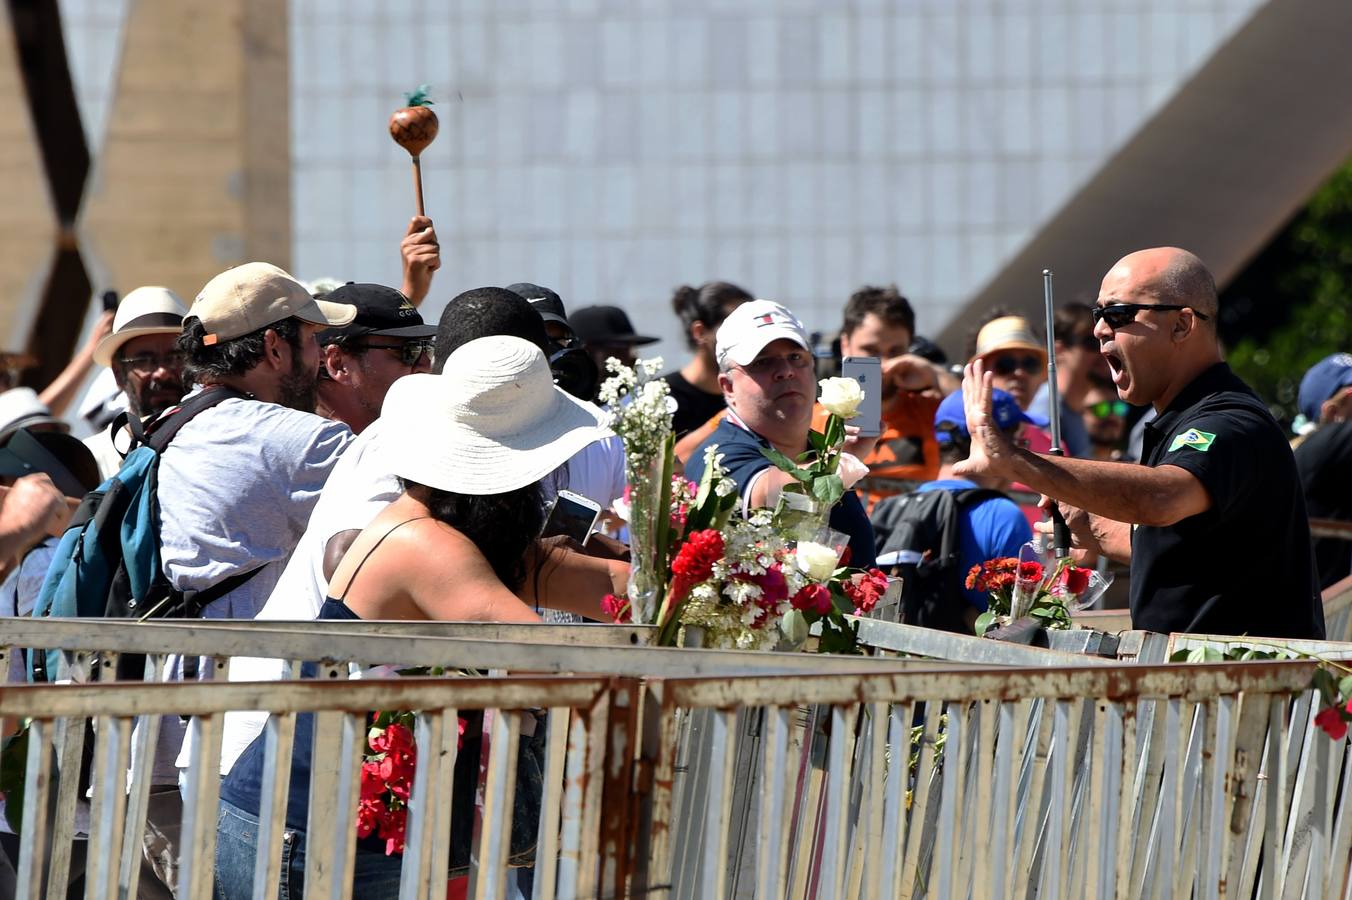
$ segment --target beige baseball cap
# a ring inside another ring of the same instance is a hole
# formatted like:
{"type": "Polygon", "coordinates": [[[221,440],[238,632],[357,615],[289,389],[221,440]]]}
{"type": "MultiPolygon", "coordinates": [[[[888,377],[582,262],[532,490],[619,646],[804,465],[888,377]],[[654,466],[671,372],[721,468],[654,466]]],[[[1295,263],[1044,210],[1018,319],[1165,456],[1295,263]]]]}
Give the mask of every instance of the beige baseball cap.
{"type": "Polygon", "coordinates": [[[302,284],[281,268],[262,262],[250,262],[227,270],[210,280],[195,299],[188,313],[201,321],[206,332],[203,343],[208,346],[245,335],[291,317],[322,327],[341,327],[351,323],[357,314],[354,306],[315,300],[302,284]]]}

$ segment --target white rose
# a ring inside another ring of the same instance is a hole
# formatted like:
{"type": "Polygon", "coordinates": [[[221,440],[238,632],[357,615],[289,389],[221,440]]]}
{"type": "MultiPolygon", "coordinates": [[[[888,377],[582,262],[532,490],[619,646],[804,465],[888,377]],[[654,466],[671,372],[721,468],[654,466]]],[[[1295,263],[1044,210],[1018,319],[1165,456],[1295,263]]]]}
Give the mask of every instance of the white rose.
{"type": "Polygon", "coordinates": [[[800,541],[797,545],[795,555],[795,566],[814,582],[824,582],[830,579],[837,566],[838,556],[834,548],[810,541],[800,541]]]}
{"type": "Polygon", "coordinates": [[[857,414],[859,406],[864,398],[864,394],[856,380],[851,378],[834,377],[825,379],[820,382],[820,403],[830,413],[844,419],[852,418],[857,414]]]}

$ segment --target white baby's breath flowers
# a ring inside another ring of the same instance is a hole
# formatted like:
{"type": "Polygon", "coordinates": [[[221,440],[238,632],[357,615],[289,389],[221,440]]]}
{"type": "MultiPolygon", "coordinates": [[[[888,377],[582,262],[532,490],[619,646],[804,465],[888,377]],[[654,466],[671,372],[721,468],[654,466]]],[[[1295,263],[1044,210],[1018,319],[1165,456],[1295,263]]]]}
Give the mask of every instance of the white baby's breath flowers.
{"type": "Polygon", "coordinates": [[[814,582],[827,582],[834,573],[839,557],[834,549],[825,545],[810,541],[799,541],[795,553],[795,566],[814,582]]]}
{"type": "Polygon", "coordinates": [[[820,390],[820,403],[827,411],[843,419],[849,419],[855,416],[864,398],[864,393],[854,378],[834,377],[822,380],[819,384],[820,390]]]}

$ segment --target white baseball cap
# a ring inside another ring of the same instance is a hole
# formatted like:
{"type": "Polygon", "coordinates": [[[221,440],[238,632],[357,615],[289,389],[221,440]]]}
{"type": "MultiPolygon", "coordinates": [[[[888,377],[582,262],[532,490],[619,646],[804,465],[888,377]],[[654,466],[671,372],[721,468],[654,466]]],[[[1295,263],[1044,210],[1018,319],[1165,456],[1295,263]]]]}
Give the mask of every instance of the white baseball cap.
{"type": "Polygon", "coordinates": [[[142,286],[124,296],[116,310],[112,333],[103,338],[96,347],[93,356],[97,364],[110,367],[114,353],[129,340],[146,335],[169,334],[178,335],[182,330],[182,321],[186,313],[182,300],[168,288],[156,286],[142,286]]]}
{"type": "Polygon", "coordinates": [[[410,374],[395,381],[385,397],[380,418],[394,438],[389,449],[392,472],[398,476],[432,488],[467,495],[501,494],[539,481],[590,443],[606,435],[603,412],[555,387],[547,359],[537,345],[513,336],[498,335],[476,339],[457,348],[446,361],[442,374],[410,374]]]}
{"type": "Polygon", "coordinates": [[[240,337],[292,317],[323,327],[350,325],[356,315],[356,308],[352,305],[315,300],[302,284],[282,269],[267,263],[251,262],[227,270],[211,279],[196,298],[188,314],[200,320],[206,332],[202,342],[207,346],[240,337]]]}
{"type": "Polygon", "coordinates": [[[716,358],[721,368],[730,364],[748,366],[770,342],[782,339],[790,340],[807,350],[811,350],[806,332],[800,320],[784,306],[774,301],[759,299],[741,304],[730,313],[720,326],[716,336],[716,358]]]}

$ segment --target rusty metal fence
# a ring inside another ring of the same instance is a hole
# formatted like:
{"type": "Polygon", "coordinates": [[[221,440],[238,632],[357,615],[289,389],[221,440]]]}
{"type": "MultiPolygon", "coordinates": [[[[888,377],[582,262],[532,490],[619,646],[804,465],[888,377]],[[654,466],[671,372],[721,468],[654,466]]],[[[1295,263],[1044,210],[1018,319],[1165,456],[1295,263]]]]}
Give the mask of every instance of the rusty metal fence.
{"type": "MultiPolygon", "coordinates": [[[[364,623],[355,628],[262,623],[131,625],[105,622],[0,620],[0,644],[63,649],[75,676],[114,653],[148,654],[147,673],[172,652],[216,657],[215,676],[225,678],[231,655],[322,661],[319,679],[276,683],[112,684],[7,687],[0,692],[0,716],[32,718],[18,896],[62,896],[77,797],[75,782],[88,717],[95,721],[87,897],[133,896],[148,787],[143,771],[161,714],[192,715],[195,735],[185,800],[181,896],[210,897],[223,716],[232,710],[267,709],[267,765],[255,885],[260,897],[278,880],[285,791],[297,713],[316,712],[318,733],[338,754],[314,775],[305,876],[307,896],[349,897],[354,854],[357,777],[368,709],[419,708],[418,743],[423,750],[413,792],[401,896],[444,896],[449,833],[456,712],[486,709],[481,821],[473,834],[472,897],[505,897],[516,737],[529,710],[547,709],[542,795],[536,822],[535,896],[1096,897],[1348,897],[1351,757],[1313,728],[1312,661],[1145,666],[1198,638],[1145,636],[1123,641],[1134,662],[945,636],[885,623],[868,624],[865,637],[876,650],[949,659],[851,658],[650,648],[644,628],[364,623]],[[447,666],[489,670],[495,677],[347,681],[349,665],[447,666]]],[[[1304,649],[1352,659],[1352,645],[1318,644],[1304,649]]]]}

